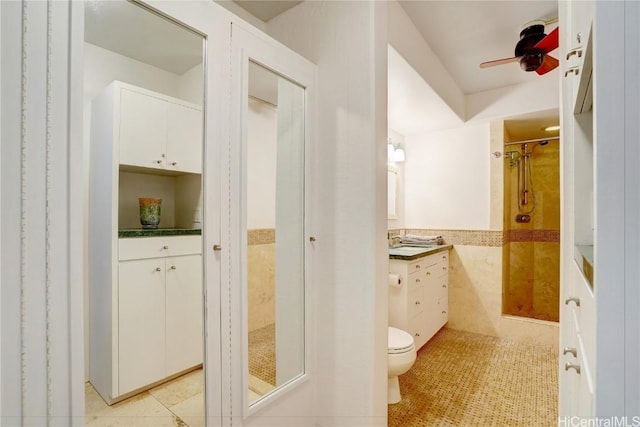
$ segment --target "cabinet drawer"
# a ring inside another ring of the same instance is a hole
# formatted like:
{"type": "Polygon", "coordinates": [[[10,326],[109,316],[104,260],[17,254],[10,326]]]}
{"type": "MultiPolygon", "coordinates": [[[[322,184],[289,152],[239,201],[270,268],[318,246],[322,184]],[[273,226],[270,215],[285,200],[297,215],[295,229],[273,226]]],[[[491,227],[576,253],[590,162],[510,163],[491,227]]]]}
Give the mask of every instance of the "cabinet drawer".
{"type": "Polygon", "coordinates": [[[411,292],[417,289],[422,288],[426,281],[424,274],[425,273],[413,273],[408,276],[408,291],[411,292]]]}
{"type": "Polygon", "coordinates": [[[407,308],[409,317],[412,317],[422,312],[424,303],[423,300],[423,293],[422,289],[418,289],[413,291],[408,294],[407,308]]]}
{"type": "Polygon", "coordinates": [[[119,256],[119,260],[127,260],[153,258],[196,254],[200,254],[202,250],[201,236],[162,236],[158,237],[134,238],[123,238],[118,240],[119,256]]]}
{"type": "Polygon", "coordinates": [[[407,265],[407,273],[410,274],[423,271],[436,264],[437,260],[430,256],[426,256],[428,257],[421,258],[407,265]]]}

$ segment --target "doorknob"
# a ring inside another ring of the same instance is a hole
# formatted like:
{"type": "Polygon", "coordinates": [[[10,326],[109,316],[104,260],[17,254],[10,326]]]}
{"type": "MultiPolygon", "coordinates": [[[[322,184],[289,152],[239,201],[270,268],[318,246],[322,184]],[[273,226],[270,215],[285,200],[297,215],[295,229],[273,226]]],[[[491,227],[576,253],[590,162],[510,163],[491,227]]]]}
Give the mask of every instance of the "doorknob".
{"type": "Polygon", "coordinates": [[[213,250],[216,251],[221,251],[222,249],[221,245],[217,244],[214,244],[213,246],[213,250]]]}

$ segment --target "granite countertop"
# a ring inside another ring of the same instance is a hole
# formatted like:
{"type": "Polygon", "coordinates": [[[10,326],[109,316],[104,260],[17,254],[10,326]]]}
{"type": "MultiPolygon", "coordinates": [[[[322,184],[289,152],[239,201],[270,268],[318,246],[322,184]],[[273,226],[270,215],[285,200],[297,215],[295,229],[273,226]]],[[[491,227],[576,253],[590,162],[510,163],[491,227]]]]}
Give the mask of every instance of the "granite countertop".
{"type": "Polygon", "coordinates": [[[163,229],[159,228],[157,229],[122,229],[118,230],[118,238],[134,238],[143,237],[166,236],[193,235],[201,235],[202,229],[170,228],[165,228],[163,229]]]}
{"type": "Polygon", "coordinates": [[[397,247],[389,248],[389,259],[410,261],[436,253],[449,250],[453,248],[453,245],[449,244],[441,245],[426,245],[402,244],[397,247]]]}

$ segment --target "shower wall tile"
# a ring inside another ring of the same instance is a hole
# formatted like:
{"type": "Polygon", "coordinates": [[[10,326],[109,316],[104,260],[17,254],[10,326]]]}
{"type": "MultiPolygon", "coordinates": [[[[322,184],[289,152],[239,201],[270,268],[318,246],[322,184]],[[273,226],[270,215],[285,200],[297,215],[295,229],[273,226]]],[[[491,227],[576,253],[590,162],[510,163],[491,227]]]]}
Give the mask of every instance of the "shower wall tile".
{"type": "Polygon", "coordinates": [[[265,244],[249,244],[247,250],[247,259],[248,269],[247,273],[248,289],[247,295],[248,299],[248,330],[252,331],[274,323],[275,321],[275,243],[269,243],[265,244]]]}
{"type": "Polygon", "coordinates": [[[502,312],[501,302],[502,284],[502,251],[500,247],[462,245],[454,245],[454,249],[450,252],[449,297],[449,318],[448,327],[461,330],[495,336],[500,336],[500,320],[502,312]]]}

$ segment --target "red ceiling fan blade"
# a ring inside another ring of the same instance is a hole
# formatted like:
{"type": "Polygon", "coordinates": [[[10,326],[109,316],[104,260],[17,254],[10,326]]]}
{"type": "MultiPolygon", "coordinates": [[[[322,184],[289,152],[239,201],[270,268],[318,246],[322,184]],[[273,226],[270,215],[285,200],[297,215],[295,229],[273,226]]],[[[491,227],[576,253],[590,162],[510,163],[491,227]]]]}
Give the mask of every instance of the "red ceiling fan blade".
{"type": "Polygon", "coordinates": [[[513,57],[509,58],[505,58],[491,61],[484,62],[480,64],[480,68],[486,68],[490,67],[509,63],[513,62],[517,62],[521,57],[513,57]]]}
{"type": "Polygon", "coordinates": [[[543,50],[548,53],[559,47],[559,41],[558,26],[554,30],[536,44],[534,47],[543,50]]]}
{"type": "Polygon", "coordinates": [[[536,68],[536,73],[539,75],[543,75],[554,69],[559,66],[559,61],[555,58],[549,55],[545,55],[545,59],[541,65],[537,70],[536,68]]]}

